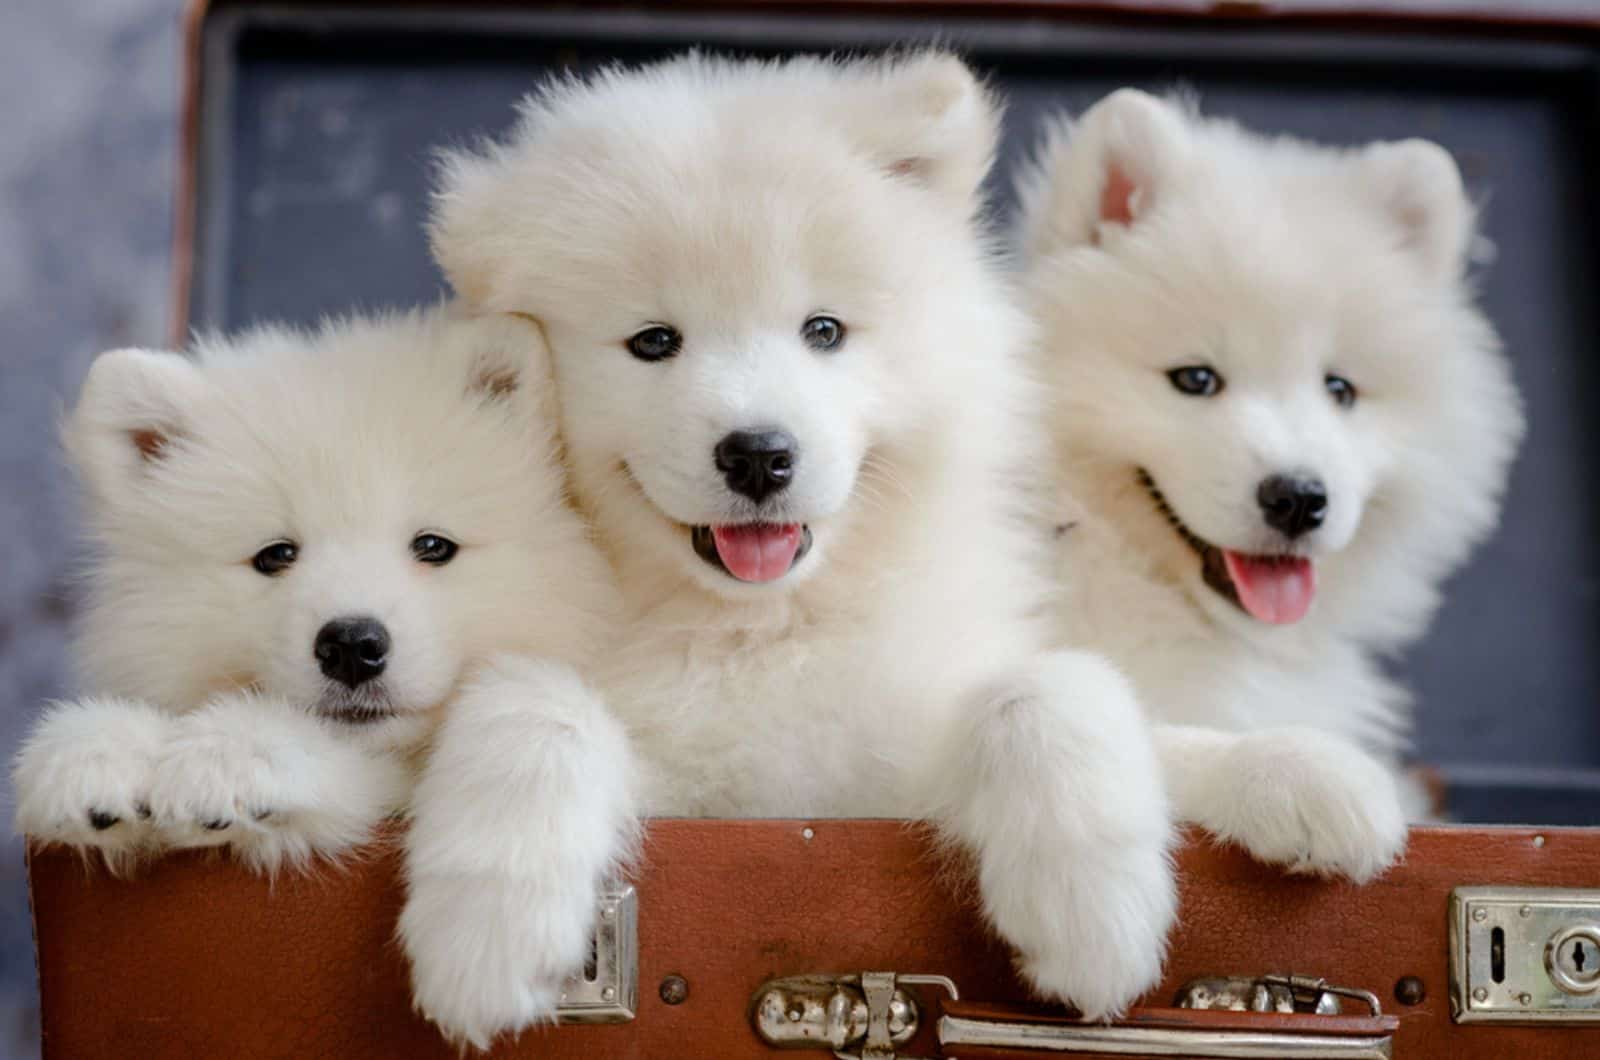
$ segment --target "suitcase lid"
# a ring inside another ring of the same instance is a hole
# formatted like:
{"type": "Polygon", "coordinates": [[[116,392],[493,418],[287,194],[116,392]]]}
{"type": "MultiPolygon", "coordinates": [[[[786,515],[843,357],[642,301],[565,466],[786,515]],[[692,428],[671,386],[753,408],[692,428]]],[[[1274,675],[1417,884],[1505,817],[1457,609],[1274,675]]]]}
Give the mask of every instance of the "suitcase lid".
{"type": "Polygon", "coordinates": [[[1396,667],[1418,699],[1417,756],[1443,770],[1452,816],[1473,821],[1600,822],[1600,480],[1586,473],[1600,455],[1600,423],[1588,410],[1600,393],[1595,314],[1599,144],[1600,14],[1582,0],[1549,0],[1497,20],[1495,3],[1190,3],[772,3],[563,7],[511,2],[461,10],[445,3],[287,5],[224,0],[192,8],[190,90],[176,256],[180,326],[236,328],[264,318],[306,322],[353,305],[369,308],[433,300],[447,292],[422,235],[432,150],[506,128],[516,100],[549,72],[653,59],[692,45],[760,56],[799,50],[870,49],[913,40],[947,40],[988,71],[1012,101],[993,189],[1009,210],[1010,174],[1046,112],[1080,109],[1124,83],[1160,91],[1180,82],[1198,90],[1205,110],[1334,144],[1423,135],[1455,153],[1498,254],[1480,278],[1483,302],[1507,342],[1532,427],[1512,479],[1501,529],[1454,581],[1432,631],[1396,667]]]}

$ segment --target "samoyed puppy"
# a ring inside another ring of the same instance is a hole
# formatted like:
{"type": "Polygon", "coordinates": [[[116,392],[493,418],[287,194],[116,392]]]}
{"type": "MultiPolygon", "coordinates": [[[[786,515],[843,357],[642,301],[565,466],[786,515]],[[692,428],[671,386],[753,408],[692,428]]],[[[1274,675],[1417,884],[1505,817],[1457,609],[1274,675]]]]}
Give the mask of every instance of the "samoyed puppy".
{"type": "Polygon", "coordinates": [[[1424,812],[1423,800],[1397,789],[1397,764],[1408,737],[1408,695],[1379,665],[1423,634],[1440,598],[1440,584],[1493,528],[1524,420],[1508,363],[1464,276],[1475,217],[1450,154],[1421,139],[1344,150],[1253,134],[1228,121],[1201,118],[1190,106],[1123,89],[1050,132],[1036,166],[1022,178],[1022,239],[1029,303],[1039,325],[1042,366],[1053,392],[1058,503],[1054,529],[1066,591],[1059,610],[1065,638],[1103,651],[1129,674],[1161,728],[1157,736],[1177,813],[1271,861],[1367,880],[1402,851],[1406,816],[1424,812]]]}
{"type": "MultiPolygon", "coordinates": [[[[1168,815],[1152,743],[1127,683],[1098,657],[1047,650],[1041,553],[1023,515],[1019,484],[1042,466],[1035,398],[1025,379],[1026,324],[998,275],[981,226],[981,185],[996,145],[998,105],[964,65],[947,54],[916,53],[882,60],[739,62],[696,56],[548,84],[523,103],[520,125],[502,142],[448,156],[431,234],[438,258],[460,295],[479,311],[535,317],[548,334],[571,487],[622,584],[625,617],[591,678],[628,729],[642,770],[636,808],[655,815],[926,816],[974,856],[984,909],[1034,987],[1097,1018],[1116,1011],[1156,982],[1174,906],[1168,815]]],[[[457,846],[413,854],[402,928],[419,1007],[452,1036],[476,1043],[551,1016],[559,977],[582,962],[585,939],[567,929],[594,907],[586,873],[626,840],[592,825],[610,816],[602,784],[549,782],[549,768],[581,754],[575,729],[544,725],[523,738],[520,765],[507,760],[508,729],[484,728],[482,753],[430,765],[434,782],[415,819],[454,822],[457,846]]]]}
{"type": "Polygon", "coordinates": [[[19,832],[103,854],[115,868],[162,848],[222,845],[262,871],[345,849],[404,802],[412,782],[410,758],[447,702],[471,697],[486,673],[577,664],[598,639],[609,592],[605,565],[564,500],[550,424],[540,335],[532,325],[511,318],[457,319],[438,311],[326,324],[312,335],[273,327],[199,342],[192,355],[142,350],[111,351],[96,359],[65,431],[67,449],[85,485],[95,554],[76,654],[89,697],[49,708],[20,751],[14,772],[19,832]]]}

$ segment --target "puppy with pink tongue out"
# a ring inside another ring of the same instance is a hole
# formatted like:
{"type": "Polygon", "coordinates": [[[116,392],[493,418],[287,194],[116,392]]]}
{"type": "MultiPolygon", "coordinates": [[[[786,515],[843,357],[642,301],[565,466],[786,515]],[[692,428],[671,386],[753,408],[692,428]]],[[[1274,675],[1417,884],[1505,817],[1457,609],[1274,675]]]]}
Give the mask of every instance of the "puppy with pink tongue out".
{"type": "Polygon", "coordinates": [[[452,843],[412,859],[402,931],[418,1007],[454,1038],[480,1044],[550,1017],[563,974],[581,968],[597,870],[621,859],[630,839],[610,808],[655,815],[924,817],[975,860],[982,909],[1037,993],[1103,1018],[1156,985],[1177,899],[1167,850],[1172,834],[1156,751],[1128,682],[1100,657],[1053,648],[1047,558],[1024,508],[1042,460],[1038,396],[1026,364],[1028,326],[990,251],[983,187],[1001,124],[996,99],[958,58],[930,51],[863,60],[730,61],[696,55],[550,83],[525,102],[520,125],[502,142],[448,158],[431,233],[437,258],[464,302],[481,312],[535,317],[547,335],[571,502],[586,516],[622,590],[623,614],[587,678],[628,736],[626,748],[584,736],[615,727],[548,713],[549,692],[516,673],[494,689],[495,717],[446,719],[455,754],[432,756],[414,820],[448,827],[452,843]]]}
{"type": "Polygon", "coordinates": [[[1452,157],[1419,139],[1342,150],[1257,135],[1174,102],[1123,89],[1050,132],[1021,186],[1020,242],[1028,301],[1039,329],[1038,368],[1051,386],[1056,505],[1050,529],[1065,587],[1057,610],[1063,640],[1104,652],[1132,679],[1157,725],[1157,740],[1177,813],[1271,862],[1365,881],[1402,851],[1406,818],[1425,815],[1427,803],[1397,768],[1409,736],[1409,696],[1377,664],[1424,633],[1444,579],[1493,528],[1523,421],[1507,360],[1463,278],[1475,219],[1452,157]]]}

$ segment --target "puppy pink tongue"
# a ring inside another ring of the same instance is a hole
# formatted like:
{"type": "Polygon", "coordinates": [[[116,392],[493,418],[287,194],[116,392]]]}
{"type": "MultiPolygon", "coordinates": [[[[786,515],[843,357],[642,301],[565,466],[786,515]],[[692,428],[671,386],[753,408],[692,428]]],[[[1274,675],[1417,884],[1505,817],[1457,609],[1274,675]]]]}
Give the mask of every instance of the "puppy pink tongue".
{"type": "Polygon", "coordinates": [[[799,524],[748,524],[732,526],[714,526],[711,531],[718,555],[726,569],[737,579],[747,582],[766,582],[776,580],[788,572],[802,541],[803,527],[799,524]]]}
{"type": "Polygon", "coordinates": [[[1255,557],[1224,550],[1223,555],[1227,570],[1245,610],[1257,620],[1274,624],[1289,624],[1301,620],[1309,610],[1315,591],[1315,573],[1312,561],[1297,557],[1255,557]]]}

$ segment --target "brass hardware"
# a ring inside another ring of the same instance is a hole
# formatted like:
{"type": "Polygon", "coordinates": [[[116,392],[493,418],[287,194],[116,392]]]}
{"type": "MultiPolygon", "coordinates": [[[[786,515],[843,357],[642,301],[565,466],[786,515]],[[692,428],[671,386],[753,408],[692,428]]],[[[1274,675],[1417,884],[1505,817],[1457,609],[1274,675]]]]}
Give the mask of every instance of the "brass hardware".
{"type": "Polygon", "coordinates": [[[676,1006],[683,1003],[687,1000],[689,991],[688,984],[685,978],[680,975],[673,974],[665,977],[658,988],[658,993],[664,1004],[676,1006]]]}
{"type": "Polygon", "coordinates": [[[1413,1006],[1421,1003],[1427,996],[1426,986],[1420,977],[1413,975],[1406,975],[1397,980],[1394,990],[1394,996],[1399,1003],[1406,1006],[1413,1006]]]}

